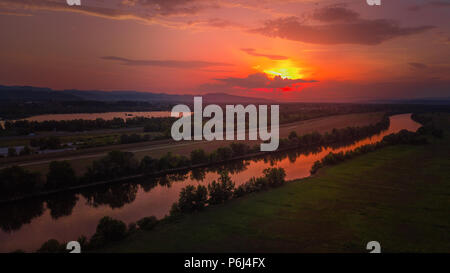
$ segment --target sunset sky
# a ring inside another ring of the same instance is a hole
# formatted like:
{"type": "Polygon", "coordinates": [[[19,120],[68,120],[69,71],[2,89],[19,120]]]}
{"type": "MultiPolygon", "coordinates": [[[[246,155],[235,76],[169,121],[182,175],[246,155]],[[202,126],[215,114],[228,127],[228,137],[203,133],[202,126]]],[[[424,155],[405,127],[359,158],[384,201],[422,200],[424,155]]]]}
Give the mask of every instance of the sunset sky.
{"type": "Polygon", "coordinates": [[[282,101],[354,101],[380,99],[450,97],[450,1],[398,0],[382,0],[382,6],[368,6],[365,0],[334,1],[324,0],[81,0],[82,6],[69,7],[64,0],[0,0],[0,85],[28,85],[64,89],[101,90],[131,90],[180,94],[199,94],[225,92],[229,94],[270,98],[282,101]]]}

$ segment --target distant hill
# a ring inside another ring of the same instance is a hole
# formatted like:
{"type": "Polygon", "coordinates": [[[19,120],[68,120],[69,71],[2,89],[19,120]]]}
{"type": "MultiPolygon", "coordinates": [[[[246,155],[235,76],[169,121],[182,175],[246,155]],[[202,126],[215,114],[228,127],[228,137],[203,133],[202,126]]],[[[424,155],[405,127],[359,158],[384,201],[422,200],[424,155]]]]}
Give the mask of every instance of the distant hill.
{"type": "MultiPolygon", "coordinates": [[[[177,95],[162,93],[158,93],[131,91],[124,91],[76,90],[65,90],[59,91],[48,88],[44,88],[28,86],[0,86],[0,101],[22,102],[59,101],[74,101],[78,100],[95,101],[140,101],[153,102],[186,103],[192,103],[194,95],[177,95]]],[[[202,95],[204,103],[269,103],[270,101],[265,99],[231,95],[223,93],[211,93],[202,95]]]]}
{"type": "Polygon", "coordinates": [[[378,103],[399,104],[411,104],[432,105],[450,105],[450,97],[440,97],[436,98],[426,98],[406,99],[400,99],[384,100],[380,100],[370,101],[373,103],[378,103]]]}

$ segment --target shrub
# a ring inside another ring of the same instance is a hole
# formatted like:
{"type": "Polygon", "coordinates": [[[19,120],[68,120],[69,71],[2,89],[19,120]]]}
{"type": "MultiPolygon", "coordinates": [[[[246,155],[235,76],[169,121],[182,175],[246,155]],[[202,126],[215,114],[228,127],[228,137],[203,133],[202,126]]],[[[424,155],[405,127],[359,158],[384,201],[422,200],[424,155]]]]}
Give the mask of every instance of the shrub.
{"type": "Polygon", "coordinates": [[[268,168],[263,171],[268,184],[271,187],[276,187],[281,185],[284,184],[286,175],[285,170],[282,168],[268,168]]]}
{"type": "Polygon", "coordinates": [[[141,220],[137,221],[137,225],[138,225],[140,229],[145,230],[150,230],[154,228],[158,223],[158,221],[156,217],[154,216],[149,216],[151,217],[147,217],[140,219],[141,220]]]}
{"type": "Polygon", "coordinates": [[[100,220],[100,221],[98,225],[97,224],[96,232],[93,237],[97,237],[99,239],[103,239],[105,243],[106,242],[113,241],[117,241],[122,239],[126,236],[127,232],[127,228],[125,223],[119,220],[116,220],[110,217],[106,216],[100,220]]]}
{"type": "Polygon", "coordinates": [[[65,246],[64,244],[60,244],[57,240],[53,239],[50,239],[41,246],[37,251],[37,252],[42,253],[58,253],[65,252],[65,246]]]}
{"type": "Polygon", "coordinates": [[[234,185],[235,185],[232,181],[227,172],[221,172],[220,175],[218,182],[214,181],[209,185],[208,184],[208,189],[210,197],[208,201],[209,204],[219,204],[224,202],[231,198],[233,194],[234,185]]]}
{"type": "Polygon", "coordinates": [[[202,209],[207,202],[207,190],[205,186],[199,185],[195,188],[193,185],[189,185],[181,190],[179,199],[178,204],[178,209],[182,212],[190,212],[202,209]]]}

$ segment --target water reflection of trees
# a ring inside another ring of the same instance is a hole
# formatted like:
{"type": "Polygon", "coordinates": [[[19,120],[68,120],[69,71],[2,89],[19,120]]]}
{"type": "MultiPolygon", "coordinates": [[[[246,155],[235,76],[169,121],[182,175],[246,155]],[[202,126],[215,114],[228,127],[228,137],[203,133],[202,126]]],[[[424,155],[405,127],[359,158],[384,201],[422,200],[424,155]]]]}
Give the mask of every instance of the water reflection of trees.
{"type": "Polygon", "coordinates": [[[71,215],[74,207],[79,199],[77,195],[73,193],[59,193],[59,194],[49,197],[46,201],[47,207],[50,211],[50,214],[53,219],[57,219],[63,216],[67,216],[71,215]]]}
{"type": "Polygon", "coordinates": [[[108,205],[112,208],[120,208],[127,204],[131,203],[135,200],[138,189],[138,185],[133,183],[125,183],[123,184],[118,184],[110,185],[107,187],[95,188],[91,190],[82,192],[82,194],[86,199],[88,205],[95,207],[102,205],[108,205]]]}
{"type": "MultiPolygon", "coordinates": [[[[145,192],[149,192],[157,186],[167,187],[171,187],[172,183],[181,182],[185,181],[189,178],[193,180],[201,182],[205,179],[207,173],[226,171],[231,174],[239,173],[248,169],[252,162],[256,163],[262,161],[266,164],[273,166],[284,159],[288,158],[291,163],[295,163],[300,157],[320,153],[323,149],[328,147],[335,148],[351,145],[358,141],[347,141],[325,147],[301,148],[271,153],[254,157],[250,159],[240,160],[235,160],[225,164],[220,164],[202,168],[195,168],[189,171],[184,171],[165,175],[157,177],[149,176],[132,180],[127,183],[119,184],[114,184],[81,190],[79,193],[60,193],[48,197],[45,201],[53,219],[57,219],[63,216],[68,216],[72,214],[73,209],[79,200],[78,195],[80,194],[86,198],[88,205],[95,207],[106,205],[112,208],[120,208],[135,201],[139,186],[145,192]]],[[[45,210],[43,204],[45,200],[34,199],[2,205],[0,207],[0,229],[6,232],[11,232],[19,229],[25,224],[30,223],[33,218],[41,216],[45,210]]]]}
{"type": "Polygon", "coordinates": [[[5,204],[0,206],[0,228],[6,232],[10,232],[18,230],[25,224],[31,223],[31,220],[42,215],[44,211],[43,200],[31,199],[29,200],[23,201],[15,203],[5,204]]]}

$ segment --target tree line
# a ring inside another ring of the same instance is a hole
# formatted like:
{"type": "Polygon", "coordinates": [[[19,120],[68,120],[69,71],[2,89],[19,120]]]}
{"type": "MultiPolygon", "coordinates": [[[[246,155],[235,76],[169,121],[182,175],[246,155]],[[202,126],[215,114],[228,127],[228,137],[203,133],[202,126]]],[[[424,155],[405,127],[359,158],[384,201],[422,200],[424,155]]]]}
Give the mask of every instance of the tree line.
{"type": "Polygon", "coordinates": [[[150,118],[146,117],[135,117],[126,119],[118,118],[114,118],[110,120],[107,120],[100,118],[93,120],[88,120],[80,119],[55,121],[57,120],[39,121],[20,120],[14,121],[5,121],[4,127],[0,127],[0,135],[27,135],[31,133],[42,131],[59,131],[78,132],[105,129],[114,129],[125,128],[144,127],[144,132],[162,132],[170,130],[172,123],[177,119],[170,117],[154,117],[150,118]]]}
{"type": "MultiPolygon", "coordinates": [[[[0,196],[4,198],[25,195],[31,192],[60,189],[103,181],[112,180],[140,174],[153,175],[173,170],[187,168],[198,165],[215,164],[231,160],[238,157],[260,154],[259,145],[250,146],[244,143],[233,143],[228,146],[221,147],[209,153],[201,149],[192,150],[189,157],[182,155],[175,155],[170,152],[159,158],[145,157],[139,162],[131,152],[111,151],[106,156],[94,161],[82,177],[70,177],[76,175],[68,162],[51,162],[46,180],[41,178],[39,174],[29,172],[19,167],[6,168],[0,171],[0,189],[3,189],[0,196]],[[13,182],[31,174],[34,178],[20,187],[12,187],[13,182]]],[[[331,133],[320,134],[316,132],[299,136],[292,131],[288,138],[280,140],[280,149],[308,149],[328,145],[351,142],[377,133],[389,127],[389,117],[385,116],[379,123],[362,127],[349,127],[341,129],[333,129],[331,133]]]]}

